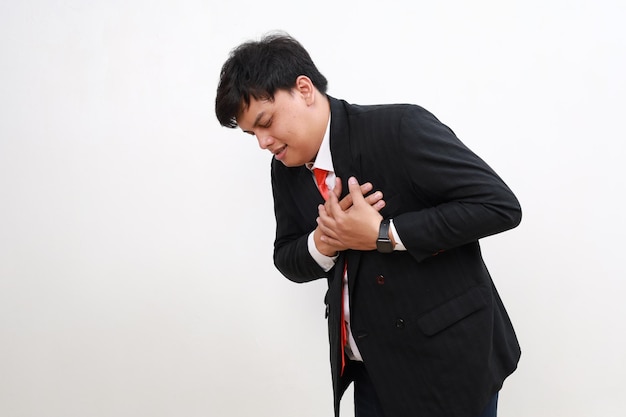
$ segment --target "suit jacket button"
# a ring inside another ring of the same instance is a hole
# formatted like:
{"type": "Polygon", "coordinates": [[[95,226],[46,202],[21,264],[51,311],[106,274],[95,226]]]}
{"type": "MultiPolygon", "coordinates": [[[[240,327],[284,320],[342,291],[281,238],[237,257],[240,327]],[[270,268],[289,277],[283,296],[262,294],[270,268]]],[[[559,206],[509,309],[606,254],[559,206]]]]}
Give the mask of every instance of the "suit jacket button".
{"type": "Polygon", "coordinates": [[[385,277],[382,275],[378,275],[376,279],[377,284],[382,285],[384,285],[385,281],[385,277]]]}
{"type": "Polygon", "coordinates": [[[405,327],[405,323],[403,319],[402,318],[398,318],[395,324],[397,328],[403,328],[405,327]]]}

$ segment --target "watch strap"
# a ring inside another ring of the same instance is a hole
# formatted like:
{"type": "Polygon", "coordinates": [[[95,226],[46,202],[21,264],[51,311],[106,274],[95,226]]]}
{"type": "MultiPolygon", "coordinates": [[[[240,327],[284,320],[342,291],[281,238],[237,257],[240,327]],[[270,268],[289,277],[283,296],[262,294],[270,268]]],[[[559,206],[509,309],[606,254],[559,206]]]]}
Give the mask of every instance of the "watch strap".
{"type": "Polygon", "coordinates": [[[383,219],[380,224],[379,230],[379,234],[376,242],[377,250],[383,253],[388,253],[393,252],[394,248],[393,247],[393,243],[389,237],[390,219],[383,219]]]}

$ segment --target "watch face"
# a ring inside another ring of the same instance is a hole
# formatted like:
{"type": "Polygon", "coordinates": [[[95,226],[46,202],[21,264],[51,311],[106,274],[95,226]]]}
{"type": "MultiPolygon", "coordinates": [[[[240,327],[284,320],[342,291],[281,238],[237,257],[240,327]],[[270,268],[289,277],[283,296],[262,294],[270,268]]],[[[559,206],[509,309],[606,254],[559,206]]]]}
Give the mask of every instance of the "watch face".
{"type": "Polygon", "coordinates": [[[377,246],[377,250],[382,253],[388,253],[393,252],[393,247],[392,243],[388,238],[387,240],[379,239],[376,244],[377,246]]]}
{"type": "Polygon", "coordinates": [[[376,243],[378,251],[384,253],[388,253],[393,251],[393,245],[389,237],[389,226],[390,222],[388,219],[381,221],[379,231],[379,235],[376,243]]]}

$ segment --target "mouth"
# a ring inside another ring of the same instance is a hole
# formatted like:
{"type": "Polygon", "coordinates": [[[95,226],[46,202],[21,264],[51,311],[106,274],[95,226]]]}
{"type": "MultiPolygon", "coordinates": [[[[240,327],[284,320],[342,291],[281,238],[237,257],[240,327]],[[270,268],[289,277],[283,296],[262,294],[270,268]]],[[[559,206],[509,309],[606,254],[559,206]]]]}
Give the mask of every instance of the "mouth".
{"type": "Polygon", "coordinates": [[[284,157],[286,148],[287,148],[287,145],[285,145],[273,151],[274,157],[278,160],[280,161],[284,157]]]}

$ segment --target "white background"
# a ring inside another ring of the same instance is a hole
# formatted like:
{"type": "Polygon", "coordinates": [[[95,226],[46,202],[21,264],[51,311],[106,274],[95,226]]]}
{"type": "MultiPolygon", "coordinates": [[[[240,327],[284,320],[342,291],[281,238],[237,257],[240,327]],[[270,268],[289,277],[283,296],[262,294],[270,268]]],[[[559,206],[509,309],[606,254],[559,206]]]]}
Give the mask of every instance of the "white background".
{"type": "MultiPolygon", "coordinates": [[[[624,217],[626,114],[626,3],[620,0],[423,2],[419,1],[236,1],[7,0],[0,3],[0,417],[331,416],[332,405],[323,301],[324,281],[297,286],[282,277],[271,264],[274,224],[269,174],[270,155],[259,150],[253,137],[218,126],[213,109],[219,71],[231,48],[271,30],[284,29],[301,41],[330,82],[329,94],[360,104],[412,102],[431,110],[505,179],[523,203],[524,219],[517,229],[483,240],[484,256],[517,329],[524,353],[518,371],[507,380],[499,401],[501,417],[620,417],[626,415],[626,331],[624,217]]],[[[341,406],[344,417],[353,413],[349,396],[341,406]]]]}

